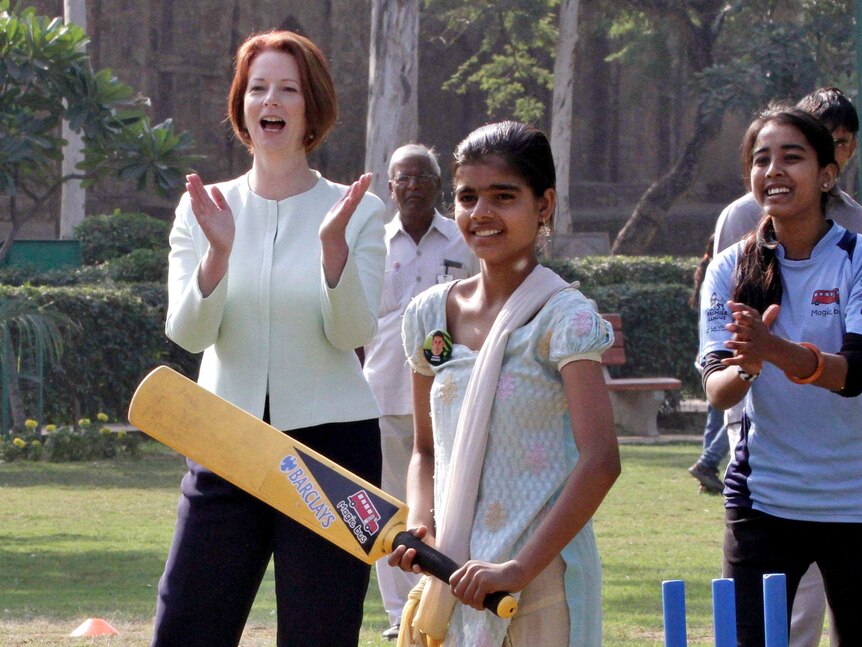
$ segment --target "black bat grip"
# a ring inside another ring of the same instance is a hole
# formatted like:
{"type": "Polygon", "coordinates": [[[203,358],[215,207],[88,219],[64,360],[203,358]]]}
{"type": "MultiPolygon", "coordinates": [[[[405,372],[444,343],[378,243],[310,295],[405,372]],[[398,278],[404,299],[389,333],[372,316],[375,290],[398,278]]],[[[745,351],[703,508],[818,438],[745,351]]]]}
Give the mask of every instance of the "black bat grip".
{"type": "MultiPolygon", "coordinates": [[[[413,561],[417,564],[426,572],[448,584],[450,576],[460,567],[452,559],[424,543],[409,532],[403,531],[394,536],[393,549],[401,545],[416,550],[416,556],[413,561]]],[[[486,609],[503,618],[511,618],[517,610],[518,602],[512,595],[506,592],[501,591],[492,593],[486,595],[483,604],[486,609]]]]}

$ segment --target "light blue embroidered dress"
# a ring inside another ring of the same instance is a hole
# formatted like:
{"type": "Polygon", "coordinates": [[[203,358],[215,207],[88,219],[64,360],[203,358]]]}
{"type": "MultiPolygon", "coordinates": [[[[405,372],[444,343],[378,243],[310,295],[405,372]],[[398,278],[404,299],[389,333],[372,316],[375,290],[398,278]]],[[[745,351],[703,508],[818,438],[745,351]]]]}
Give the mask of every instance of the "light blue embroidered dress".
{"type": "MultiPolygon", "coordinates": [[[[567,402],[559,369],[570,361],[580,359],[600,360],[601,353],[613,343],[612,327],[598,316],[593,307],[579,291],[570,287],[554,295],[531,321],[511,334],[507,344],[490,419],[490,428],[470,545],[470,558],[497,563],[511,559],[534,531],[557,498],[579,455],[573,436],[567,402]]],[[[431,366],[424,357],[422,345],[431,330],[446,329],[445,305],[451,283],[433,287],[417,296],[409,305],[404,316],[402,336],[409,363],[415,371],[435,378],[430,392],[435,456],[435,508],[440,506],[450,460],[457,422],[465,391],[478,353],[455,342],[450,360],[439,366],[431,366]]],[[[570,646],[584,647],[601,646],[601,577],[599,557],[592,528],[589,522],[561,553],[566,566],[565,588],[570,617],[570,646]]],[[[509,622],[486,612],[479,612],[457,603],[446,638],[447,647],[499,647],[503,642],[509,622]]]]}

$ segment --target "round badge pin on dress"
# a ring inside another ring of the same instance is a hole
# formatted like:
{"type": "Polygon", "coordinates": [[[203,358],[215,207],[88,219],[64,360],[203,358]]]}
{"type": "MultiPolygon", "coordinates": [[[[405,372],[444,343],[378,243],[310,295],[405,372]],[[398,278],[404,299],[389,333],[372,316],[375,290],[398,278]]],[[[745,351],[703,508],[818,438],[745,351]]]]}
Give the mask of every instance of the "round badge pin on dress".
{"type": "Polygon", "coordinates": [[[452,342],[451,337],[447,331],[440,329],[435,329],[428,334],[423,344],[423,354],[430,365],[434,366],[438,366],[446,362],[451,358],[452,348],[452,342]]]}

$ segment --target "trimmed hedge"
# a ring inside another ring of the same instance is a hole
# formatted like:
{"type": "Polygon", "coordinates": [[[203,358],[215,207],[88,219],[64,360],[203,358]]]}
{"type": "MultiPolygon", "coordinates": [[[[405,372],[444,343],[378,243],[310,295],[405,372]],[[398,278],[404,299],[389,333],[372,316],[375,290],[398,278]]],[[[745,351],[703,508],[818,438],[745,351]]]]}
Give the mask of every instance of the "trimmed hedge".
{"type": "Polygon", "coordinates": [[[169,251],[166,247],[157,249],[136,249],[129,253],[105,263],[108,276],[116,282],[129,283],[148,282],[153,283],[166,284],[168,276],[168,259],[169,251]]]}
{"type": "MultiPolygon", "coordinates": [[[[60,425],[102,411],[113,419],[125,420],[132,393],[142,378],[156,365],[167,364],[190,376],[196,376],[199,358],[188,353],[169,341],[164,334],[166,291],[163,286],[141,284],[131,288],[79,287],[13,287],[0,285],[0,300],[24,293],[32,295],[39,303],[50,303],[52,309],[69,317],[78,327],[66,331],[65,350],[59,367],[45,367],[44,410],[45,420],[60,425]]],[[[35,390],[22,383],[27,401],[32,407],[35,390]]]]}
{"type": "Polygon", "coordinates": [[[555,271],[568,281],[580,281],[582,288],[588,288],[613,285],[624,285],[632,283],[657,285],[664,284],[672,284],[693,287],[693,276],[700,259],[687,257],[613,256],[595,256],[575,259],[542,259],[542,264],[555,271]]]}
{"type": "Polygon", "coordinates": [[[85,265],[97,265],[123,256],[139,249],[167,249],[169,245],[170,224],[143,213],[124,213],[117,210],[113,214],[89,216],[74,228],[75,235],[81,242],[82,257],[85,265]]]}
{"type": "Polygon", "coordinates": [[[675,377],[683,381],[683,389],[686,394],[702,397],[701,377],[694,364],[698,347],[697,320],[699,315],[687,304],[692,289],[679,285],[630,285],[605,286],[583,291],[586,295],[595,300],[602,313],[619,313],[622,319],[627,361],[624,366],[608,368],[615,377],[675,377]]]}
{"type": "MultiPolygon", "coordinates": [[[[0,299],[26,291],[72,319],[80,328],[70,332],[60,370],[46,370],[45,420],[60,424],[102,411],[114,419],[125,419],[131,394],[145,374],[157,364],[169,364],[192,378],[196,376],[200,357],[191,355],[165,338],[164,331],[167,296],[163,280],[153,283],[112,284],[104,279],[116,262],[110,262],[98,268],[84,268],[78,273],[54,273],[18,278],[29,283],[25,288],[0,285],[0,299]],[[102,285],[68,285],[96,276],[101,277],[102,285]]],[[[600,257],[563,261],[542,261],[569,281],[580,280],[582,292],[597,302],[600,312],[620,312],[626,337],[627,364],[610,369],[615,376],[671,376],[683,380],[685,394],[702,397],[700,378],[693,364],[697,350],[697,315],[688,304],[696,258],[600,257]]],[[[156,253],[144,255],[141,266],[163,271],[167,264],[156,253]]],[[[25,390],[31,399],[33,389],[25,390]]]]}
{"type": "Polygon", "coordinates": [[[568,281],[580,281],[580,291],[597,302],[600,313],[620,313],[622,318],[627,362],[624,366],[608,368],[614,377],[675,377],[683,381],[683,394],[695,397],[703,396],[700,375],[694,366],[698,345],[697,324],[698,314],[688,304],[693,288],[694,273],[701,259],[692,257],[601,256],[575,259],[543,259],[542,263],[555,271],[568,281]]]}

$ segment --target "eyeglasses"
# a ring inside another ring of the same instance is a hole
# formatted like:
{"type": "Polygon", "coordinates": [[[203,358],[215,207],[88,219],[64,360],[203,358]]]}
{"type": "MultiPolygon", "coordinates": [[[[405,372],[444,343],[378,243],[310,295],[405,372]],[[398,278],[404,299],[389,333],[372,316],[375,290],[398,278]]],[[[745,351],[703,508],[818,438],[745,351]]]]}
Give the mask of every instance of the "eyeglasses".
{"type": "Polygon", "coordinates": [[[415,180],[416,185],[426,187],[430,186],[438,179],[436,175],[430,174],[410,175],[404,174],[400,174],[395,176],[392,181],[399,187],[405,187],[410,184],[411,180],[415,180]]]}

